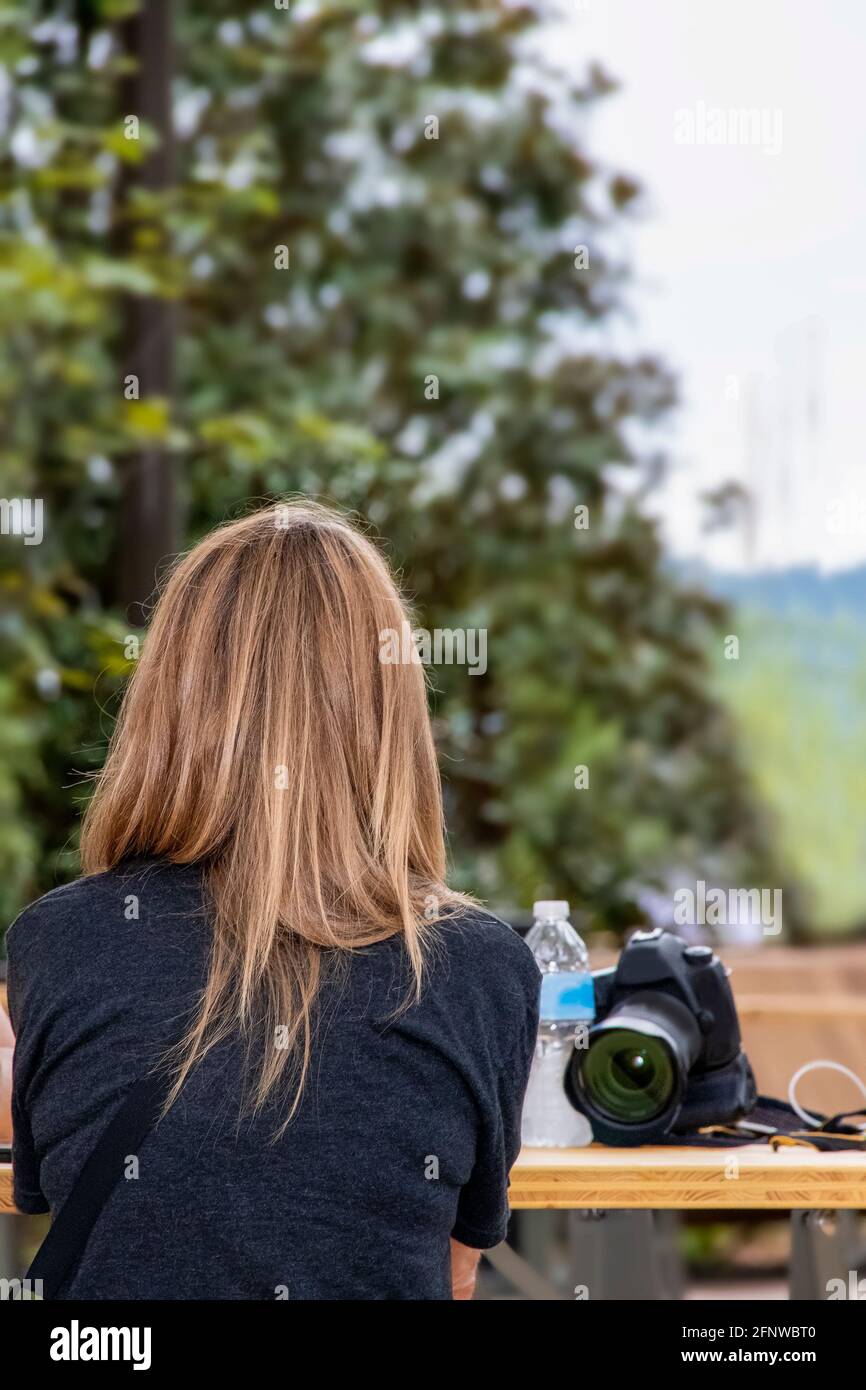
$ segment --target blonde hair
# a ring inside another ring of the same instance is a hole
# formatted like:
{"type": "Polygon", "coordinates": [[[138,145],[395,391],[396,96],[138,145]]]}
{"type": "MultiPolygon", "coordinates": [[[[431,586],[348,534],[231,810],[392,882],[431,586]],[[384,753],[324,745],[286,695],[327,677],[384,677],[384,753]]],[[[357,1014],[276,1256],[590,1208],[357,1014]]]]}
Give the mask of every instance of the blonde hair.
{"type": "Polygon", "coordinates": [[[352,950],[402,933],[415,997],[420,993],[430,926],[466,899],[446,889],[441,793],[421,665],[380,661],[381,633],[401,629],[408,616],[388,566],[374,545],[340,514],[306,500],[270,507],[216,529],[178,562],[156,607],[141,659],[128,687],[105,765],[85,817],[82,842],[84,872],[99,873],[132,856],[154,856],[203,866],[213,922],[210,966],[196,1017],[169,1057],[174,1079],[166,1108],[174,1102],[193,1066],[231,1033],[262,1042],[251,1107],[258,1111],[282,1081],[294,1093],[282,1129],[297,1109],[311,1057],[313,1008],[327,965],[352,950]]]}

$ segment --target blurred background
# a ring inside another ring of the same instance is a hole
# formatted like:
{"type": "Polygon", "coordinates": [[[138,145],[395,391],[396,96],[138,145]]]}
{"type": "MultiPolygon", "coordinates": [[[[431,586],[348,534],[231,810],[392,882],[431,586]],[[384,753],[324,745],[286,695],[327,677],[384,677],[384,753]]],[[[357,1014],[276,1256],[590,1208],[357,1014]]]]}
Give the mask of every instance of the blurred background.
{"type": "MultiPolygon", "coordinates": [[[[431,697],[444,781],[454,881],[519,925],[537,897],[566,897],[600,965],[639,923],[672,924],[675,893],[698,884],[782,892],[785,917],[778,937],[751,920],[686,927],[725,948],[761,1089],[782,1096],[798,1063],[827,1055],[863,1071],[866,1051],[866,650],[866,512],[860,447],[865,119],[857,101],[866,49],[866,12],[853,0],[692,5],[683,0],[453,0],[449,3],[87,0],[13,4],[0,10],[0,931],[31,899],[76,875],[79,818],[143,637],[155,580],[171,557],[218,522],[290,493],[309,494],[361,513],[389,551],[424,628],[487,629],[487,671],[434,667],[431,697]]],[[[681,1234],[691,1271],[778,1295],[779,1232],[703,1225],[681,1234]]],[[[858,1099],[843,1079],[804,1082],[804,1102],[832,1111],[858,1099]]]]}

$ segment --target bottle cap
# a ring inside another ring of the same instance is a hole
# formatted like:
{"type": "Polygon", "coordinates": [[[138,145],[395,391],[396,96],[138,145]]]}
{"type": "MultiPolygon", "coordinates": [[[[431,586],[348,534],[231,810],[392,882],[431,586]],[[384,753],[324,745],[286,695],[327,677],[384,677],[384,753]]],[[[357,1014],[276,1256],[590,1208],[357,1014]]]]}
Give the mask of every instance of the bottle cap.
{"type": "Polygon", "coordinates": [[[533,914],[536,919],[567,919],[569,915],[569,903],[564,900],[538,900],[533,905],[533,914]]]}

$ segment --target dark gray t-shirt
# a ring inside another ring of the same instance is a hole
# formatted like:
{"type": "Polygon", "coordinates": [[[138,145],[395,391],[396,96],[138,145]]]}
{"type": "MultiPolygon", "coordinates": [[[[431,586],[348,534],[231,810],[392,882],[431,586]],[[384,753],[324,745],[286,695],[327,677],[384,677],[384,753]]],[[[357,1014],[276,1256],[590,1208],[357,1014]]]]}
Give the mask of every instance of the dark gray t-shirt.
{"type": "MultiPolygon", "coordinates": [[[[521,1107],[537,1029],[539,974],[529,948],[507,925],[479,910],[439,926],[422,1000],[394,1018],[410,979],[400,938],[355,951],[322,994],[314,1053],[299,1113],[282,1138],[272,1143],[280,1112],[270,1108],[254,1119],[240,1113],[241,1047],[231,1040],[215,1048],[192,1075],[175,1106],[129,1160],[91,1236],[81,1266],[63,1295],[88,1299],[449,1299],[449,1235],[478,1249],[492,1247],[506,1235],[508,1171],[518,1151],[521,1107]]],[[[23,1212],[57,1211],[127,1088],[181,1032],[205,977],[210,928],[197,869],[139,860],[51,892],[21,914],[8,936],[10,1013],[16,1034],[13,1107],[15,1200],[23,1212]]]]}

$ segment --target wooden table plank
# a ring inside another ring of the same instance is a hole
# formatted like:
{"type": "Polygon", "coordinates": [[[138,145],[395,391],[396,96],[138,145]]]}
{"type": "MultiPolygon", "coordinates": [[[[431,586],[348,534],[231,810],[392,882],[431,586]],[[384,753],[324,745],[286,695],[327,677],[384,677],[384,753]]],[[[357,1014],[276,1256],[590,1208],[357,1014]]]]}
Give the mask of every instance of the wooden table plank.
{"type": "Polygon", "coordinates": [[[14,1213],[16,1209],[13,1203],[12,1194],[12,1169],[10,1164],[0,1164],[0,1215],[7,1213],[14,1213]]]}
{"type": "MultiPolygon", "coordinates": [[[[761,1144],[721,1150],[651,1147],[629,1150],[593,1145],[585,1149],[558,1150],[524,1149],[512,1171],[509,1198],[513,1209],[857,1209],[866,1210],[866,1153],[823,1154],[803,1148],[787,1148],[774,1153],[761,1144]]],[[[0,1214],[13,1212],[11,1166],[0,1164],[0,1214]]]]}
{"type": "Polygon", "coordinates": [[[728,1149],[707,1149],[645,1146],[639,1149],[616,1149],[593,1145],[584,1149],[556,1150],[524,1149],[511,1173],[510,1203],[513,1209],[866,1209],[866,1154],[848,1152],[829,1154],[792,1146],[774,1152],[765,1145],[751,1145],[728,1149]]]}

